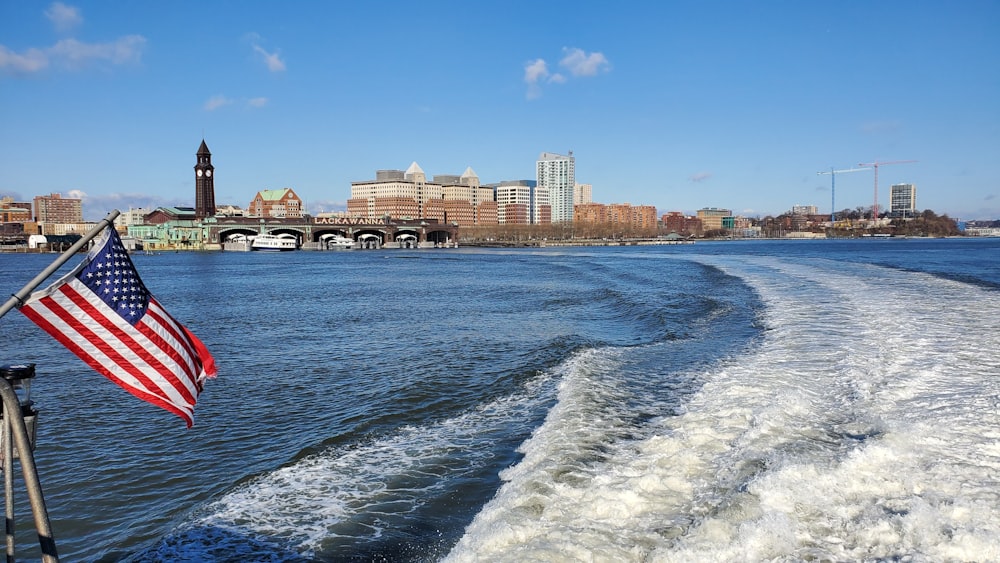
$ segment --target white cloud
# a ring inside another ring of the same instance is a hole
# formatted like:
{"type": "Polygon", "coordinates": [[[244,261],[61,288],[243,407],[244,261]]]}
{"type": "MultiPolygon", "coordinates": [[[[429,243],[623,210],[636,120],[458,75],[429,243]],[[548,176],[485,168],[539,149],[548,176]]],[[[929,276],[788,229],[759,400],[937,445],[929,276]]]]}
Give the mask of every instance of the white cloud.
{"type": "Polygon", "coordinates": [[[567,68],[573,76],[594,76],[602,71],[606,72],[610,70],[610,64],[606,57],[600,52],[595,52],[588,54],[581,49],[577,48],[562,48],[565,55],[560,62],[560,66],[567,68]]]}
{"type": "Polygon", "coordinates": [[[83,199],[87,198],[87,193],[81,190],[76,189],[72,189],[67,192],[67,197],[70,199],[83,199]]]}
{"type": "MultiPolygon", "coordinates": [[[[139,62],[147,41],[145,37],[133,34],[121,37],[113,41],[100,43],[86,43],[73,38],[62,39],[50,47],[40,48],[33,47],[19,53],[0,45],[0,72],[10,74],[33,74],[46,69],[51,66],[78,69],[95,62],[102,62],[117,65],[139,62]]],[[[54,1],[44,13],[59,32],[69,31],[82,23],[83,19],[78,8],[54,1]]]]}
{"type": "Polygon", "coordinates": [[[699,172],[689,176],[689,180],[693,182],[701,182],[706,180],[712,177],[712,172],[699,172]]]}
{"type": "Polygon", "coordinates": [[[68,31],[83,23],[83,19],[79,9],[75,7],[64,4],[61,2],[54,2],[44,13],[47,18],[52,22],[57,31],[62,32],[68,31]]]}
{"type": "Polygon", "coordinates": [[[220,108],[231,104],[232,100],[228,98],[223,95],[216,95],[207,100],[204,105],[204,109],[207,111],[213,111],[220,108]]]}
{"type": "Polygon", "coordinates": [[[139,62],[147,40],[139,35],[129,35],[107,43],[87,43],[71,38],[61,40],[52,46],[45,49],[31,48],[22,53],[13,52],[0,44],[0,70],[12,74],[31,74],[44,70],[52,64],[74,69],[80,69],[94,62],[104,62],[117,65],[139,62]]]}
{"type": "Polygon", "coordinates": [[[0,70],[10,74],[31,74],[45,69],[49,64],[48,58],[44,52],[36,48],[29,49],[22,54],[11,51],[2,45],[0,45],[0,70]]]}
{"type": "Polygon", "coordinates": [[[524,79],[527,84],[535,84],[549,76],[549,73],[546,62],[542,59],[538,59],[525,65],[525,72],[524,79]]]}
{"type": "Polygon", "coordinates": [[[527,97],[531,99],[539,97],[541,93],[539,82],[543,81],[550,75],[546,63],[543,59],[537,59],[526,64],[524,68],[524,80],[528,86],[527,97]]]}
{"type": "MultiPolygon", "coordinates": [[[[579,48],[563,48],[564,56],[558,66],[566,69],[571,76],[576,77],[594,76],[601,72],[606,72],[610,70],[610,63],[602,53],[596,52],[588,54],[579,48]]],[[[565,74],[557,72],[552,73],[544,59],[539,58],[524,64],[524,81],[528,85],[527,98],[532,99],[540,97],[542,85],[548,83],[561,84],[566,83],[569,79],[565,74]]]]}
{"type": "Polygon", "coordinates": [[[258,45],[254,44],[253,47],[254,51],[261,55],[269,71],[274,72],[281,72],[287,69],[285,63],[277,52],[273,53],[269,53],[264,49],[258,45]]]}
{"type": "Polygon", "coordinates": [[[257,97],[247,100],[247,106],[255,108],[263,107],[269,102],[268,98],[264,97],[257,97]]]}
{"type": "Polygon", "coordinates": [[[51,57],[67,62],[71,67],[80,67],[92,61],[105,61],[116,65],[139,62],[147,40],[139,35],[128,35],[120,38],[113,42],[107,43],[86,43],[73,39],[65,39],[60,41],[48,50],[51,57]]]}

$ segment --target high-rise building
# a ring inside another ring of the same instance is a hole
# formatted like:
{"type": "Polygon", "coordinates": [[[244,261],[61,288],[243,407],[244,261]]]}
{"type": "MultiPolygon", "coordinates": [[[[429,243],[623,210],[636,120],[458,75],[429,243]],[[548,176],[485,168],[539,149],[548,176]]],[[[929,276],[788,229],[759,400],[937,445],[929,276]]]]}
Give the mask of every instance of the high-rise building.
{"type": "Polygon", "coordinates": [[[214,216],[216,212],[214,190],[214,167],[211,162],[211,154],[203,138],[196,155],[197,161],[194,167],[195,175],[195,214],[196,220],[214,216]]]}
{"type": "Polygon", "coordinates": [[[593,203],[592,192],[592,184],[585,184],[577,183],[574,188],[574,205],[588,204],[593,203]]]}
{"type": "Polygon", "coordinates": [[[575,178],[575,160],[571,150],[568,156],[551,153],[543,152],[536,163],[537,179],[537,187],[547,193],[548,198],[551,209],[551,219],[552,223],[561,222],[571,222],[573,219],[574,189],[576,185],[575,178]]]}
{"type": "Polygon", "coordinates": [[[914,184],[892,184],[890,191],[890,214],[894,216],[903,216],[916,214],[916,188],[914,184]]]}
{"type": "Polygon", "coordinates": [[[77,198],[63,198],[59,193],[54,193],[47,196],[38,196],[34,198],[35,221],[39,223],[70,224],[83,222],[82,209],[82,200],[77,198]]]}

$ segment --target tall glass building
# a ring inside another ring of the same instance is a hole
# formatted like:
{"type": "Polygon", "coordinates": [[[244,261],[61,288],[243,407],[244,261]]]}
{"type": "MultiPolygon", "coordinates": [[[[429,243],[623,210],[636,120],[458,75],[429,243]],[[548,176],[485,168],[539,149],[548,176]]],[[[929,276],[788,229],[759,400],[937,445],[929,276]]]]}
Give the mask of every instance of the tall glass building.
{"type": "Polygon", "coordinates": [[[547,192],[551,209],[551,219],[552,223],[561,222],[571,222],[573,218],[574,192],[575,184],[575,160],[571,150],[568,156],[544,152],[540,156],[536,164],[537,176],[537,188],[547,192]]]}

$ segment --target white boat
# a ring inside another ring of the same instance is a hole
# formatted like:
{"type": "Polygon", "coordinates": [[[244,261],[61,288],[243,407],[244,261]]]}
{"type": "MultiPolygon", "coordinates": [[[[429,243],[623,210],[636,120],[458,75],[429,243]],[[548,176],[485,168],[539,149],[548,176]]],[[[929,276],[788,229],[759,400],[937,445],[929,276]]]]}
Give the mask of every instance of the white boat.
{"type": "Polygon", "coordinates": [[[347,250],[355,248],[355,241],[351,238],[338,235],[326,239],[327,250],[347,250]]]}
{"type": "Polygon", "coordinates": [[[277,235],[263,234],[255,236],[251,245],[251,250],[256,251],[289,251],[297,249],[297,240],[291,235],[277,235]]]}

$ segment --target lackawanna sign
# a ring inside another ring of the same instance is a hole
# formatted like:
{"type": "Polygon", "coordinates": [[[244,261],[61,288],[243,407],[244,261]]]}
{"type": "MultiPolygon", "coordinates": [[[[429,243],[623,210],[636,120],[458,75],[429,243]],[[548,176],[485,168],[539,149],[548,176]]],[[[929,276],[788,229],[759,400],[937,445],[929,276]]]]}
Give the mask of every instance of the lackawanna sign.
{"type": "Polygon", "coordinates": [[[313,224],[338,225],[347,225],[351,226],[358,225],[370,225],[374,223],[367,218],[353,217],[355,218],[341,217],[317,217],[313,219],[313,224]]]}
{"type": "Polygon", "coordinates": [[[348,217],[315,217],[312,224],[323,225],[352,226],[376,226],[388,224],[397,225],[418,226],[422,223],[426,225],[439,225],[438,219],[390,219],[389,223],[374,221],[368,218],[348,217]]]}

